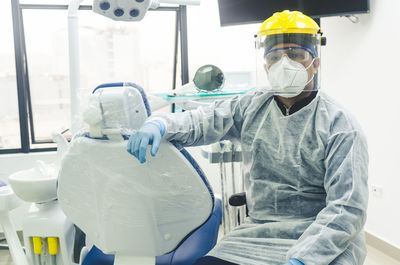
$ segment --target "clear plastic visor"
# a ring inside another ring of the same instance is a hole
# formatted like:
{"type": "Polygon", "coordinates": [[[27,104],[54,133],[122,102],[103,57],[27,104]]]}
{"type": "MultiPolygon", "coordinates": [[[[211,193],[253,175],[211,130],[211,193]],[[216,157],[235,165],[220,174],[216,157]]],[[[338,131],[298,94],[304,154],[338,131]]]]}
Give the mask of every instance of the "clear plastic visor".
{"type": "Polygon", "coordinates": [[[320,86],[321,70],[320,36],[318,34],[314,35],[310,34],[285,34],[273,36],[261,36],[256,38],[256,82],[257,88],[262,89],[287,97],[293,97],[305,92],[318,90],[320,86]]]}

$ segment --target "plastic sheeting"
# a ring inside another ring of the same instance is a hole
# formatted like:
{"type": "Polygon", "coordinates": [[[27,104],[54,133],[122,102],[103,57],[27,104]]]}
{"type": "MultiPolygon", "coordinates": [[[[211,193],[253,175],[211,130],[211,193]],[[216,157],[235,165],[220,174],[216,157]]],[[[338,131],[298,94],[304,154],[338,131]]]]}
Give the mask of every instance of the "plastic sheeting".
{"type": "Polygon", "coordinates": [[[126,152],[126,141],[112,142],[105,140],[96,140],[84,137],[77,137],[73,142],[63,161],[59,177],[58,199],[63,210],[70,219],[87,234],[88,238],[105,253],[118,253],[127,255],[148,256],[158,256],[173,250],[182,240],[188,234],[206,221],[212,212],[213,202],[210,192],[191,164],[187,160],[174,146],[168,143],[163,143],[156,158],[149,157],[149,161],[144,165],[140,164],[137,159],[126,152]]]}

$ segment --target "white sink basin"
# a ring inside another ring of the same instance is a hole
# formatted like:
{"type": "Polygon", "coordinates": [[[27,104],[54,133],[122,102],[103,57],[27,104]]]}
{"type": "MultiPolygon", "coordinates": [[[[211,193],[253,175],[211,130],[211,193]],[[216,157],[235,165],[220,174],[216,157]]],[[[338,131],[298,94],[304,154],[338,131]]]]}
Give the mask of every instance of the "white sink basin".
{"type": "Polygon", "coordinates": [[[58,169],[53,165],[46,165],[41,161],[37,161],[36,167],[28,170],[19,171],[9,176],[9,182],[13,190],[18,197],[25,201],[38,203],[42,203],[51,201],[57,199],[57,189],[56,189],[58,173],[58,169]]]}

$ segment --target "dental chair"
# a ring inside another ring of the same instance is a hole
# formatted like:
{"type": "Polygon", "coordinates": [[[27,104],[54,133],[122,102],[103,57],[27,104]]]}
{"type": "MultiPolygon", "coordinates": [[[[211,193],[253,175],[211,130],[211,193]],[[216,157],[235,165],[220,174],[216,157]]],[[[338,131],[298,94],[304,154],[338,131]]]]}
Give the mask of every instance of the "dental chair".
{"type": "Polygon", "coordinates": [[[83,119],[90,125],[89,133],[78,133],[73,139],[68,151],[63,158],[58,181],[58,199],[61,207],[69,219],[85,233],[87,237],[94,245],[87,254],[83,250],[79,263],[85,265],[136,265],[190,265],[213,248],[216,243],[221,216],[221,201],[215,198],[206,177],[195,161],[185,149],[177,143],[163,142],[156,157],[147,154],[147,162],[142,164],[125,150],[129,135],[136,131],[150,114],[149,104],[145,94],[139,86],[131,83],[115,83],[99,86],[94,90],[83,119]]]}

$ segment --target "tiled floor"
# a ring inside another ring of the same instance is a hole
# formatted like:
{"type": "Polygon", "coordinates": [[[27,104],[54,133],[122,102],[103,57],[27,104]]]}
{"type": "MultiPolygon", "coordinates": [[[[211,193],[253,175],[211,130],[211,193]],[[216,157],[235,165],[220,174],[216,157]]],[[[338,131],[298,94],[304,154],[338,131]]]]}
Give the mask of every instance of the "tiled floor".
{"type": "Polygon", "coordinates": [[[0,249],[0,264],[3,265],[13,265],[13,263],[10,255],[8,251],[6,250],[4,250],[0,249]]]}
{"type": "MultiPolygon", "coordinates": [[[[400,265],[400,262],[395,260],[384,254],[374,248],[370,247],[368,247],[368,255],[366,261],[363,265],[400,265]]],[[[0,265],[13,265],[12,259],[7,250],[0,250],[0,265]]]]}

